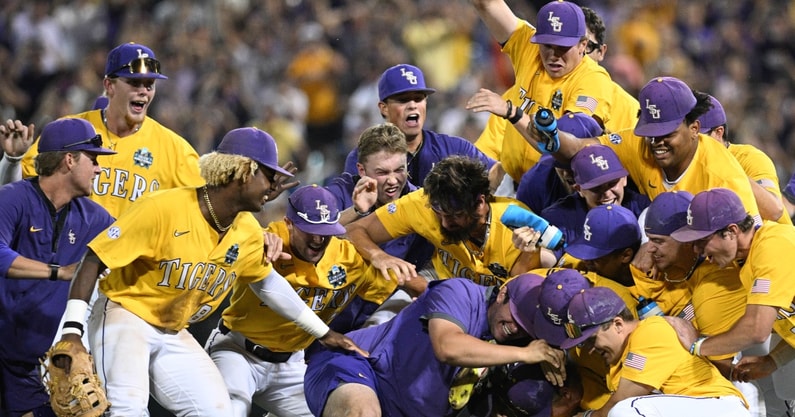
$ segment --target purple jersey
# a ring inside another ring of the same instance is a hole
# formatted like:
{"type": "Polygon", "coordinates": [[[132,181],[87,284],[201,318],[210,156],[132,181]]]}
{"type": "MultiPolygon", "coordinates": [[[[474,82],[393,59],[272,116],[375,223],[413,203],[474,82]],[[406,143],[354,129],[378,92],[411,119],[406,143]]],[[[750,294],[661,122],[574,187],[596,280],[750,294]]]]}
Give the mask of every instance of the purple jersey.
{"type": "Polygon", "coordinates": [[[524,203],[535,213],[540,213],[546,208],[568,195],[568,192],[559,176],[556,173],[554,165],[554,157],[548,154],[541,156],[539,162],[523,174],[516,190],[516,199],[524,203]]]}
{"type": "MultiPolygon", "coordinates": [[[[429,289],[391,320],[378,326],[353,331],[347,335],[370,354],[368,361],[376,377],[378,396],[384,416],[446,416],[451,409],[448,400],[448,393],[458,367],[442,363],[435,356],[428,331],[428,321],[433,318],[439,318],[453,322],[469,335],[485,340],[491,339],[487,316],[487,310],[498,287],[484,287],[462,277],[430,282],[429,289]]],[[[309,361],[305,394],[308,399],[322,396],[326,392],[313,392],[318,387],[327,388],[332,382],[309,380],[318,373],[312,367],[323,367],[324,363],[309,361]]]]}
{"type": "MultiPolygon", "coordinates": [[[[435,163],[451,155],[461,155],[480,160],[486,165],[487,170],[491,168],[495,162],[479,150],[470,142],[460,137],[437,133],[429,130],[423,130],[423,142],[414,154],[408,152],[408,168],[409,179],[412,183],[421,185],[435,163]]],[[[358,149],[353,149],[347,156],[344,170],[354,176],[358,173],[356,165],[358,161],[358,149]]]]}
{"type": "MultiPolygon", "coordinates": [[[[575,192],[542,211],[540,215],[551,224],[556,226],[563,232],[566,242],[572,242],[583,233],[583,227],[588,210],[585,199],[575,192]]],[[[648,197],[625,187],[623,200],[621,205],[633,212],[637,218],[643,210],[650,205],[650,201],[648,197]]],[[[559,259],[562,255],[564,250],[561,249],[555,252],[559,259]]]]}
{"type": "Polygon", "coordinates": [[[76,198],[57,213],[38,185],[38,179],[33,178],[8,184],[0,188],[0,276],[3,280],[0,289],[0,336],[15,343],[0,343],[0,357],[9,360],[36,363],[51,345],[66,305],[70,283],[66,281],[53,281],[38,279],[8,279],[6,275],[13,261],[20,256],[51,264],[68,265],[80,261],[87,248],[87,243],[113,222],[113,218],[100,206],[87,198],[76,198]]]}

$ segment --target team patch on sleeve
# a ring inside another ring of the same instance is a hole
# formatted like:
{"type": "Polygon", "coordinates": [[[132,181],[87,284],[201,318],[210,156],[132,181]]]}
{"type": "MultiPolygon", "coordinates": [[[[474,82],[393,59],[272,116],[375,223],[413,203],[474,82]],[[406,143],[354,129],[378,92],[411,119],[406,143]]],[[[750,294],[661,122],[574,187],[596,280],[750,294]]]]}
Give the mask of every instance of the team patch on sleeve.
{"type": "Polygon", "coordinates": [[[759,279],[755,279],[751,289],[751,294],[768,294],[770,291],[770,279],[759,279]]]}
{"type": "Polygon", "coordinates": [[[117,226],[111,226],[107,231],[107,236],[111,239],[116,239],[120,237],[121,231],[119,227],[117,226]]]}
{"type": "Polygon", "coordinates": [[[646,363],[646,357],[642,355],[636,354],[632,352],[629,352],[624,362],[624,366],[635,369],[641,372],[644,368],[646,363]]]}
{"type": "Polygon", "coordinates": [[[609,138],[610,142],[616,145],[620,144],[622,142],[622,138],[619,134],[613,133],[609,135],[609,138]]]}
{"type": "Polygon", "coordinates": [[[395,203],[394,202],[388,204],[387,209],[388,213],[393,214],[397,211],[397,207],[395,203]]]}
{"type": "Polygon", "coordinates": [[[589,96],[579,95],[575,103],[575,106],[580,107],[587,109],[593,113],[594,113],[597,106],[599,102],[594,98],[589,96]]]}

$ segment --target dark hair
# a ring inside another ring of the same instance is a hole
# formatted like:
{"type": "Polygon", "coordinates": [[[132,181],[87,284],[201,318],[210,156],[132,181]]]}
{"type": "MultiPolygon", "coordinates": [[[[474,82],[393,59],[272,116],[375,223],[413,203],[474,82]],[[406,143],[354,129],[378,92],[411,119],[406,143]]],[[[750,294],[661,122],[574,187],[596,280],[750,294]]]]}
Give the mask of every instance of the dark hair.
{"type": "MultiPolygon", "coordinates": [[[[750,215],[747,215],[744,219],[739,222],[735,223],[742,233],[746,232],[750,230],[756,225],[754,218],[750,215]]],[[[728,231],[728,226],[715,232],[721,236],[722,236],[728,231]]]]}
{"type": "Polygon", "coordinates": [[[587,7],[581,7],[584,14],[587,27],[593,34],[596,41],[599,45],[603,45],[605,42],[605,38],[606,28],[604,23],[600,16],[592,9],[587,7]]]}
{"type": "Polygon", "coordinates": [[[685,123],[689,125],[697,120],[713,107],[710,99],[708,94],[696,90],[692,90],[693,93],[697,101],[695,105],[691,110],[685,117],[685,123]]]}
{"type": "Polygon", "coordinates": [[[453,213],[463,210],[474,216],[479,196],[484,195],[487,201],[491,200],[488,175],[485,165],[479,160],[459,155],[454,155],[447,157],[435,164],[424,180],[424,192],[429,198],[431,205],[447,213],[453,213]]]}

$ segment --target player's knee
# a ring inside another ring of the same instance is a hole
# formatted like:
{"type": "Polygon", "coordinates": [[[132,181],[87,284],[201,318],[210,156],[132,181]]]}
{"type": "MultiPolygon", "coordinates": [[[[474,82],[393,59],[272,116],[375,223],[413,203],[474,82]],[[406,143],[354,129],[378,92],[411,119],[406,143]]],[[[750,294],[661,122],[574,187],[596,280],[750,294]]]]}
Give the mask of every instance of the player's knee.
{"type": "Polygon", "coordinates": [[[381,417],[381,412],[380,405],[376,393],[369,387],[364,385],[352,383],[347,383],[339,386],[329,394],[322,416],[325,417],[381,417]]]}

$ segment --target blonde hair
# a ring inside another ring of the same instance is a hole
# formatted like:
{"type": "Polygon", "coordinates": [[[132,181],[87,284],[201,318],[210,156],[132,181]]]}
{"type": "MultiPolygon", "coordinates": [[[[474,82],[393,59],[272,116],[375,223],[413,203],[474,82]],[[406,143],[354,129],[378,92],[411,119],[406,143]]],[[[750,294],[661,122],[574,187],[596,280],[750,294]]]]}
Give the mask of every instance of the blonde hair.
{"type": "Polygon", "coordinates": [[[199,163],[200,173],[209,186],[222,186],[230,183],[241,179],[244,184],[254,175],[259,166],[257,162],[245,156],[228,154],[223,154],[216,152],[211,153],[200,156],[199,163]]]}

